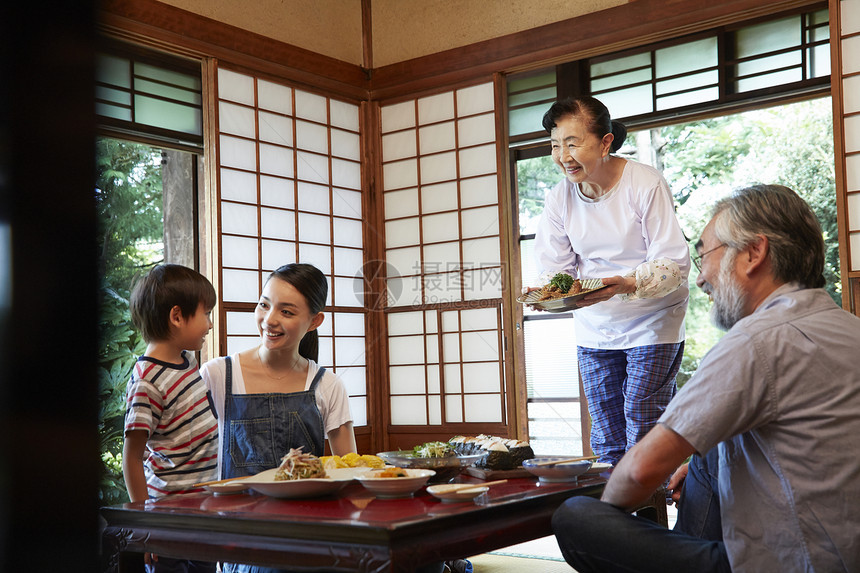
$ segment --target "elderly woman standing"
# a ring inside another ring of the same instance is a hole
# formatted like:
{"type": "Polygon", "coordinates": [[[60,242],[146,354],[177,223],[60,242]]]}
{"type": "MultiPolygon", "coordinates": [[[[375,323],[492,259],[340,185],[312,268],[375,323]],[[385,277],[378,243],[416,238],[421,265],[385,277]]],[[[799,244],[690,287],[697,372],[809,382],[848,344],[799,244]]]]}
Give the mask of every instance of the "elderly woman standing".
{"type": "Polygon", "coordinates": [[[625,126],[611,119],[607,108],[594,97],[578,97],[555,102],[543,117],[543,126],[551,136],[552,157],[566,177],[549,192],[535,238],[535,252],[539,269],[550,275],[563,271],[577,278],[601,278],[607,287],[585,297],[579,303],[574,320],[579,367],[592,420],[591,447],[601,462],[616,464],[625,452],[649,431],[676,392],[675,378],[682,360],[685,334],[684,321],[688,299],[689,250],[675,214],[672,196],[665,179],[655,168],[611,154],[620,148],[626,136],[625,126]]]}

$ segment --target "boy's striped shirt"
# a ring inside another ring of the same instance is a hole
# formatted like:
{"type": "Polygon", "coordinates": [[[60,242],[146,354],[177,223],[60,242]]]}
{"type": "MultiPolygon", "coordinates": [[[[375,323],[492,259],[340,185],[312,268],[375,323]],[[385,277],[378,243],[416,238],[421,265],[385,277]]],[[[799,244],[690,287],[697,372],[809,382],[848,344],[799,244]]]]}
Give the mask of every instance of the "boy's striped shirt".
{"type": "Polygon", "coordinates": [[[150,497],[161,497],[168,494],[193,491],[192,484],[217,479],[218,430],[214,409],[192,353],[183,351],[183,364],[168,364],[143,355],[136,363],[128,386],[125,422],[125,430],[143,430],[148,433],[147,452],[144,468],[150,497]]]}

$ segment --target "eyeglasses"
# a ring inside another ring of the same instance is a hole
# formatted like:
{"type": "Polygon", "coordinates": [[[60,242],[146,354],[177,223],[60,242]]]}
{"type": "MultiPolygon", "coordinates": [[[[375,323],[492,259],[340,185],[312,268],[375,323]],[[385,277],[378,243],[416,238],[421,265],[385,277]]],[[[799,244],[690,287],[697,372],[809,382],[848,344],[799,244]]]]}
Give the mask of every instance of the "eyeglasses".
{"type": "Polygon", "coordinates": [[[729,245],[722,243],[716,247],[707,251],[703,253],[692,256],[692,260],[698,271],[701,272],[702,268],[701,267],[702,261],[706,255],[729,245]]]}

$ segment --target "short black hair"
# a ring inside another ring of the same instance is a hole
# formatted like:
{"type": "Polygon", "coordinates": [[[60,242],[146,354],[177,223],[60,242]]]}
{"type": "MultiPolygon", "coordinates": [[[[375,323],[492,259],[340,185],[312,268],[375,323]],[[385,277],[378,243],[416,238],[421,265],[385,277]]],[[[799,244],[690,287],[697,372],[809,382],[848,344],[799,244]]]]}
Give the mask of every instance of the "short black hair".
{"type": "Polygon", "coordinates": [[[626,139],[627,133],[627,127],[620,122],[611,119],[608,109],[602,102],[590,96],[577,96],[565,98],[554,103],[544,115],[542,119],[542,125],[547,132],[551,134],[557,123],[562,117],[582,115],[586,119],[589,132],[600,138],[611,132],[614,137],[610,149],[613,153],[619,150],[626,139]]]}
{"type": "Polygon", "coordinates": [[[173,264],[158,264],[134,284],[130,299],[130,310],[133,323],[140,331],[146,342],[163,341],[170,339],[169,315],[172,308],[178,306],[183,317],[187,319],[194,315],[201,303],[207,311],[213,309],[217,299],[214,287],[208,279],[196,271],[181,265],[173,264]]]}

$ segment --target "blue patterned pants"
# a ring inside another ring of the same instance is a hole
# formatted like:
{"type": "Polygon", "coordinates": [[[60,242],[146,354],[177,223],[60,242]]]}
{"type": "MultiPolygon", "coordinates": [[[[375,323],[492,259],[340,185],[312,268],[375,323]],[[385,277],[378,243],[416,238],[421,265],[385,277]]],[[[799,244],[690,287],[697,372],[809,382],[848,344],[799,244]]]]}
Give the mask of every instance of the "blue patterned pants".
{"type": "Polygon", "coordinates": [[[676,392],[675,379],[683,358],[684,342],[644,346],[618,350],[607,350],[578,347],[578,362],[592,423],[591,434],[591,447],[594,453],[599,456],[598,461],[615,465],[629,448],[639,441],[654,425],[676,392]]]}

